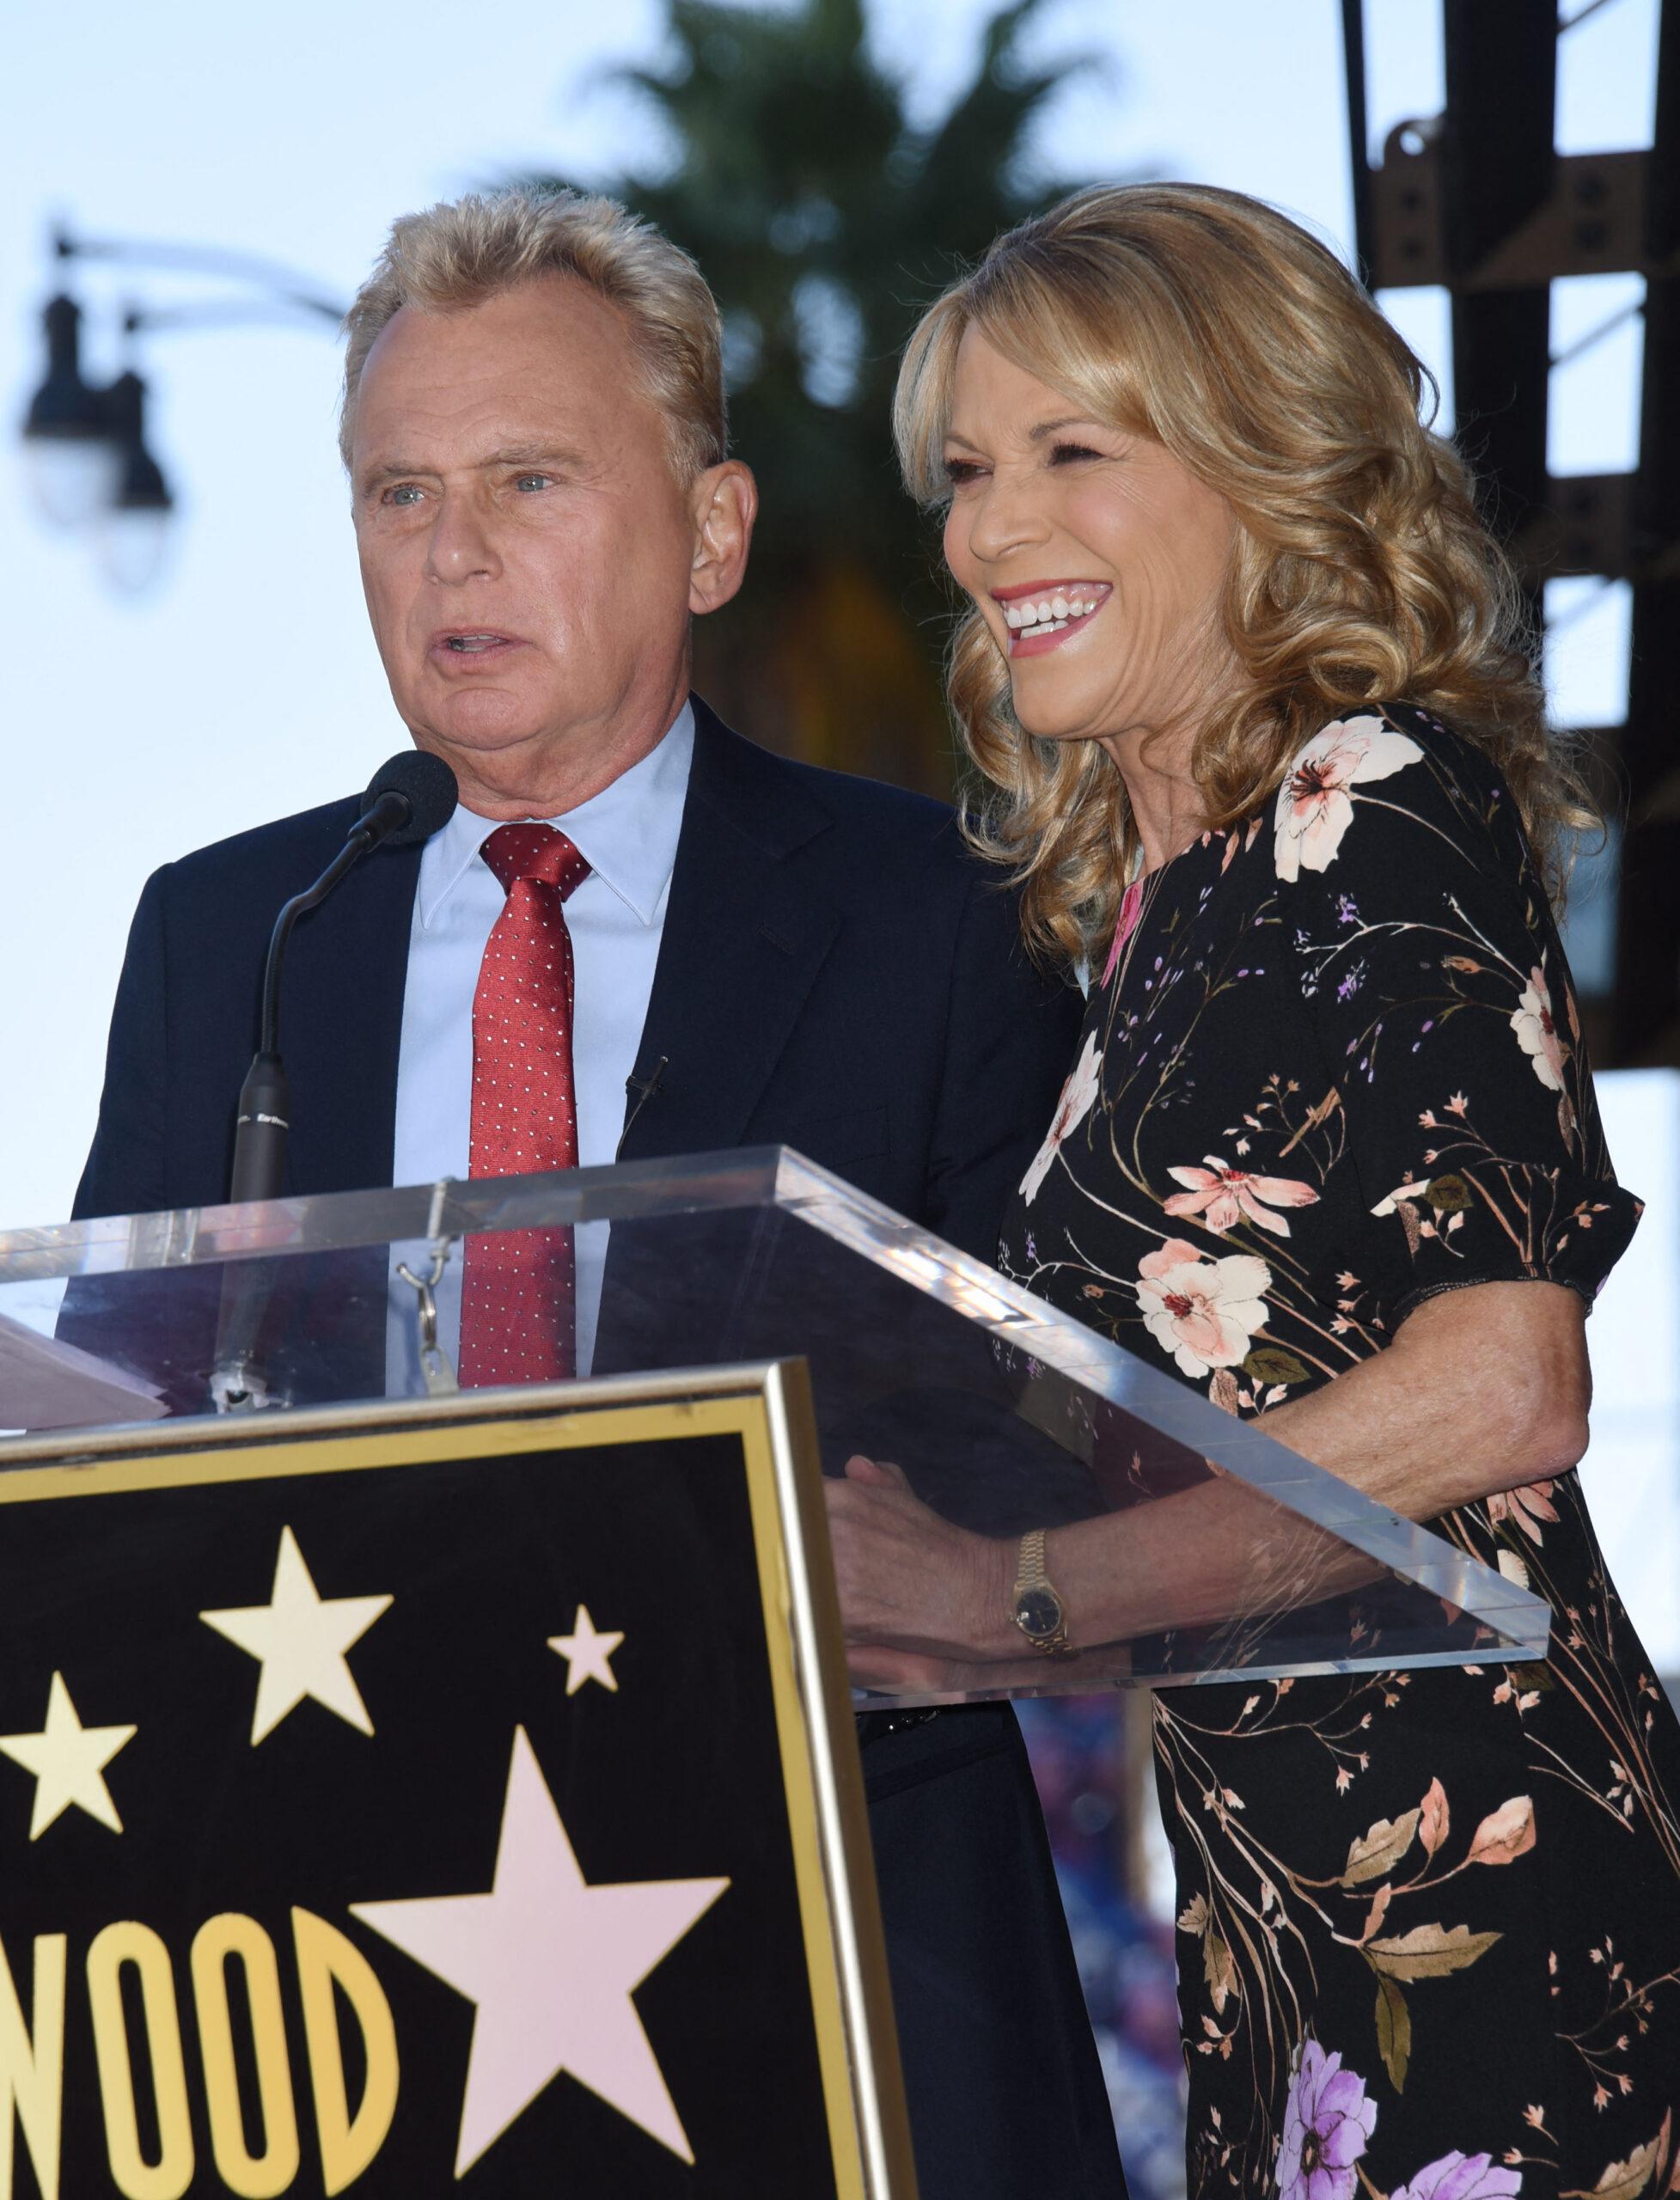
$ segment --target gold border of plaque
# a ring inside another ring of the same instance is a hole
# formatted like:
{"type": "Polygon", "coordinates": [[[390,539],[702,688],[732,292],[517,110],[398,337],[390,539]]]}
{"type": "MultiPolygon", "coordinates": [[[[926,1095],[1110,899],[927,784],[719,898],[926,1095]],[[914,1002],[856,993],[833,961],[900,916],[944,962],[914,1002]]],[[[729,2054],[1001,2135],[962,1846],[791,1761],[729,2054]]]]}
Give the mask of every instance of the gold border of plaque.
{"type": "Polygon", "coordinates": [[[108,1433],[27,1439],[7,1445],[0,1505],[231,1482],[712,1434],[742,1438],[786,1804],[832,2156],[840,2200],[915,2200],[915,2182],[837,1601],[828,1551],[818,1450],[805,1362],[791,1360],[744,1366],[204,1420],[133,1425],[108,1433]]]}

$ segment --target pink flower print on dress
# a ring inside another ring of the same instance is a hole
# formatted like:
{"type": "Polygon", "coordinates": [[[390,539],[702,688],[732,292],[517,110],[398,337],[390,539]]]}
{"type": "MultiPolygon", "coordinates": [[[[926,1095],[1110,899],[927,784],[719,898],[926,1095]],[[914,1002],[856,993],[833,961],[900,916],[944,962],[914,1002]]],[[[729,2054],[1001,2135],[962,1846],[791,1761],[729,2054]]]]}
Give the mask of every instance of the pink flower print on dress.
{"type": "Polygon", "coordinates": [[[1521,995],[1518,1006],[1509,1021],[1523,1050],[1530,1056],[1536,1075],[1547,1089],[1561,1092],[1567,1051],[1559,1037],[1553,1018],[1551,999],[1542,969],[1536,967],[1530,969],[1529,984],[1521,995]]]}
{"type": "Polygon", "coordinates": [[[1350,787],[1389,777],[1422,756],[1420,745],[1371,715],[1329,724],[1301,749],[1279,791],[1274,816],[1274,856],[1277,877],[1286,882],[1295,882],[1302,870],[1323,873],[1335,859],[1353,814],[1350,787]]]}
{"type": "Polygon", "coordinates": [[[1174,1357],[1182,1372],[1195,1379],[1206,1377],[1214,1368],[1239,1366],[1249,1353],[1254,1333],[1264,1325],[1268,1311],[1263,1297],[1272,1280],[1266,1262],[1247,1254],[1208,1260],[1187,1241],[1170,1239],[1140,1261],[1137,1294],[1146,1327],[1156,1341],[1174,1357]]]}
{"type": "Polygon", "coordinates": [[[1300,1207],[1317,1202],[1319,1193],[1302,1182],[1255,1175],[1231,1167],[1217,1156],[1207,1155],[1202,1167],[1178,1166],[1169,1168],[1169,1176],[1188,1189],[1164,1200],[1164,1212],[1175,1217],[1201,1214],[1207,1229],[1222,1234],[1236,1226],[1243,1213],[1256,1225],[1286,1238],[1292,1234],[1287,1219],[1271,1210],[1279,1207],[1300,1207]]]}
{"type": "Polygon", "coordinates": [[[1364,2155],[1377,2119],[1377,2105],[1366,2097],[1363,2079],[1341,2067],[1340,2051],[1326,2056],[1316,2039],[1305,2040],[1290,2085],[1277,2166],[1279,2200],[1351,2200],[1358,2184],[1357,2161],[1364,2155]]]}
{"type": "Polygon", "coordinates": [[[1024,1203],[1029,1207],[1049,1171],[1065,1140],[1089,1113],[1101,1087],[1101,1049],[1095,1033],[1088,1034],[1082,1054],[1064,1086],[1051,1127],[1041,1148],[1028,1169],[1018,1189],[1024,1203]]]}
{"type": "Polygon", "coordinates": [[[1391,2200],[1511,2200],[1522,2191],[1519,2170],[1493,2164],[1491,2155],[1486,2153],[1467,2156],[1456,2149],[1420,2170],[1407,2183],[1396,2189],[1391,2200]]]}
{"type": "Polygon", "coordinates": [[[1126,944],[1135,929],[1141,911],[1143,887],[1141,879],[1134,879],[1127,886],[1122,895],[1114,939],[1101,981],[1101,988],[1106,988],[1113,976],[1126,944]]]}
{"type": "Polygon", "coordinates": [[[1496,1525],[1509,1519],[1537,1546],[1543,1543],[1543,1530],[1540,1523],[1557,1523],[1560,1515],[1549,1500],[1555,1483],[1550,1478],[1491,1495],[1488,1500],[1488,1520],[1496,1525]]]}

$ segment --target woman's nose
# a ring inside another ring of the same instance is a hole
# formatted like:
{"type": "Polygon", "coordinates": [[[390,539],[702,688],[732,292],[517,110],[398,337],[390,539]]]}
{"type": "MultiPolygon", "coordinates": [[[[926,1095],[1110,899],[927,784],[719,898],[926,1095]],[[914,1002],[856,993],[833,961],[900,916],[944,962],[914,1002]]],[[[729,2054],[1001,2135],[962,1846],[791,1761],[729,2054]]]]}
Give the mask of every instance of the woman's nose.
{"type": "Polygon", "coordinates": [[[975,559],[991,564],[1008,556],[1011,552],[1043,541],[1048,530],[1029,484],[1017,475],[996,471],[967,506],[968,551],[975,559]]]}

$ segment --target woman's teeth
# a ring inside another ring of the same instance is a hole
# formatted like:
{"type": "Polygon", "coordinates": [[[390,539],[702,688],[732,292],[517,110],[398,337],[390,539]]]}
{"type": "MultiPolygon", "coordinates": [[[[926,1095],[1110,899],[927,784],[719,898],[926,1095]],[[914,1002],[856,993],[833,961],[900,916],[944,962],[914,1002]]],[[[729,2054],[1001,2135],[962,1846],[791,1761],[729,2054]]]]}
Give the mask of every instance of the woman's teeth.
{"type": "Polygon", "coordinates": [[[478,651],[498,644],[504,639],[499,634],[486,632],[449,637],[447,646],[456,651],[478,651]]]}
{"type": "Polygon", "coordinates": [[[1098,597],[1059,591],[1037,600],[1023,599],[1007,602],[1003,608],[1006,622],[1012,632],[1025,639],[1062,630],[1072,620],[1087,616],[1097,608],[1098,597]]]}

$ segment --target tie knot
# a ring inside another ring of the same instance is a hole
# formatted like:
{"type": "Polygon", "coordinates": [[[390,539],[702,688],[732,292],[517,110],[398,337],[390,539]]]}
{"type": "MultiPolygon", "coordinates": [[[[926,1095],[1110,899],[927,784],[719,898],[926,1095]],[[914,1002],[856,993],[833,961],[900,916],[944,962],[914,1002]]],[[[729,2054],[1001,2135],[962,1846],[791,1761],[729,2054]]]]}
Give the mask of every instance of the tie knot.
{"type": "Polygon", "coordinates": [[[519,879],[531,880],[558,889],[563,901],[589,873],[590,866],[569,838],[555,828],[542,822],[519,822],[501,826],[481,844],[480,854],[508,892],[519,879]]]}

